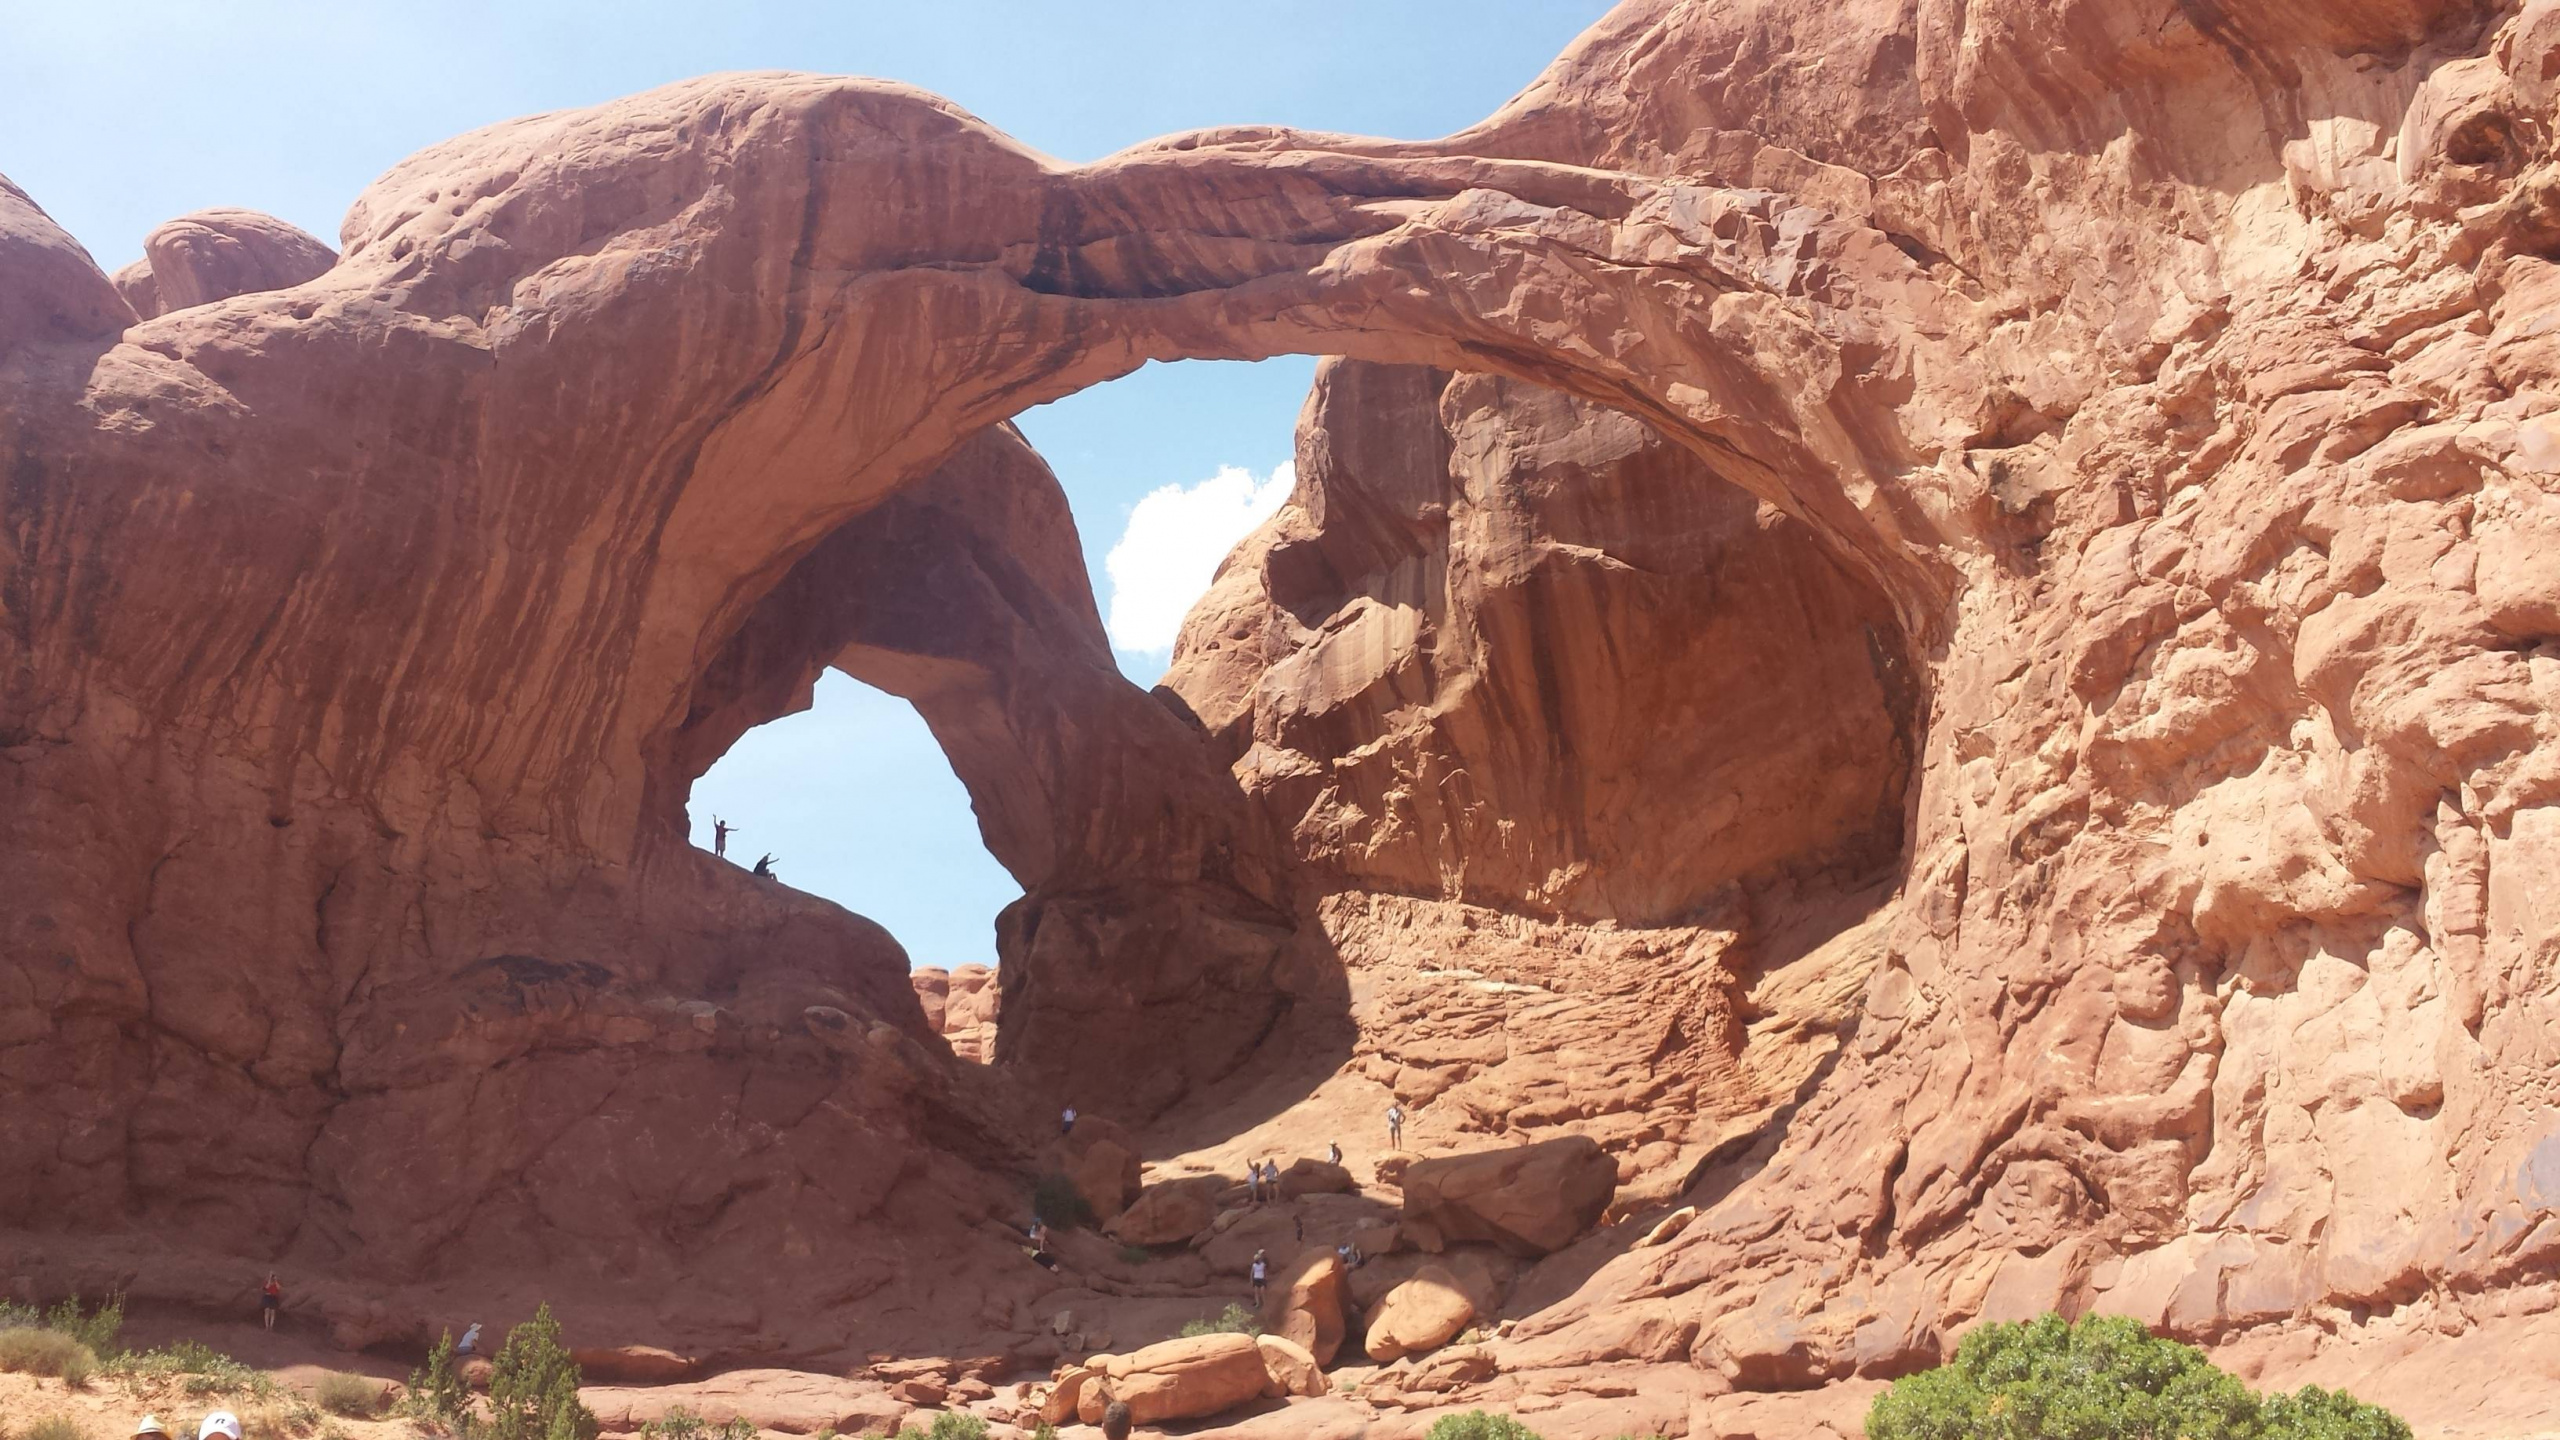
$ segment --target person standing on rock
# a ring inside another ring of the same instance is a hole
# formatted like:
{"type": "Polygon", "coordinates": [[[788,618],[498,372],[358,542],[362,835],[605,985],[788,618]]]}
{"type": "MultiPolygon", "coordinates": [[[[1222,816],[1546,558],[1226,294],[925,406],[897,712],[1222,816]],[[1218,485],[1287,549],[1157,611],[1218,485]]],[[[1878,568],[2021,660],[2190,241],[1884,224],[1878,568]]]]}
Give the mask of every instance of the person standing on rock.
{"type": "Polygon", "coordinates": [[[1258,1248],[1252,1259],[1250,1270],[1253,1303],[1258,1311],[1265,1303],[1268,1280],[1268,1266],[1267,1251],[1258,1248]]]}
{"type": "Polygon", "coordinates": [[[1338,1142],[1329,1142],[1327,1147],[1328,1163],[1338,1167],[1343,1163],[1343,1153],[1338,1142]]]}
{"type": "Polygon", "coordinates": [[[725,858],[728,837],[736,829],[715,814],[714,824],[715,856],[725,858]]]}
{"type": "Polygon", "coordinates": [[[1056,1262],[1050,1251],[1051,1236],[1049,1227],[1044,1220],[1035,1218],[1031,1230],[1034,1261],[1045,1268],[1054,1269],[1056,1262]]]}
{"type": "Polygon", "coordinates": [[[1402,1136],[1405,1114],[1399,1102],[1392,1102],[1385,1113],[1389,1131],[1391,1149],[1400,1151],[1402,1147],[1402,1136]]]}
{"type": "Polygon", "coordinates": [[[1070,1136],[1078,1118],[1078,1111],[1072,1104],[1062,1109],[1060,1117],[1060,1134],[1062,1138],[1070,1136]]]}
{"type": "Polygon", "coordinates": [[[261,1288],[261,1302],[262,1322],[265,1329],[271,1331],[275,1328],[280,1308],[282,1291],[278,1275],[271,1271],[261,1288]]]}

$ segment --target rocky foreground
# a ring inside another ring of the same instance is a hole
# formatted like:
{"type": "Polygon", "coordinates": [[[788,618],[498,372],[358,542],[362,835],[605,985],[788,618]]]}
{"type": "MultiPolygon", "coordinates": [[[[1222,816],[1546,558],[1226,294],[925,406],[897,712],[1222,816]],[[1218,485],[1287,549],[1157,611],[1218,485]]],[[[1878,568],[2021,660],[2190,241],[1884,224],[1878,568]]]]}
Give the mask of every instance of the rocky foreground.
{"type": "MultiPolygon", "coordinates": [[[[2547,1429],[2560,1256],[2560,363],[2547,317],[2560,290],[2560,3],[2510,0],[1628,0],[1485,124],[1427,143],[1226,128],[1062,167],[935,98],[884,81],[724,75],[468,134],[406,160],[355,201],[335,246],[241,211],[173,220],[112,280],[14,186],[0,206],[0,1276],[36,1295],[124,1284],[145,1304],[228,1309],[272,1266],[336,1344],[419,1349],[440,1325],[557,1305],[582,1346],[832,1377],[923,1360],[948,1393],[982,1355],[1108,1387],[1185,1317],[1137,1319],[1155,1261],[1049,1271],[1019,1243],[1066,1104],[1122,1126],[1139,1180],[1377,1145],[1389,1099],[1432,1153],[1588,1144],[1612,1167],[1614,1220],[1481,1293],[1423,1242],[1481,1246],[1395,1204],[1395,1234],[1475,1307],[1489,1372],[1406,1353],[1396,1377],[1549,1414],[1556,1434],[1798,1429],[1939,1358],[1983,1318],[2108,1310],[2207,1345],[2263,1384],[2348,1383],[2443,1434],[2547,1429]],[[880,928],[687,846],[687,788],[745,729],[800,706],[829,665],[912,700],[943,742],[1022,898],[1000,921],[992,1065],[958,1059],[880,928]],[[1057,483],[1005,418],[1147,360],[1321,351],[1290,504],[1230,558],[1155,693],[1116,672],[1057,483]]],[[[1370,1382],[1293,1402],[1292,1433],[1358,1433],[1408,1413],[1370,1382]]]]}

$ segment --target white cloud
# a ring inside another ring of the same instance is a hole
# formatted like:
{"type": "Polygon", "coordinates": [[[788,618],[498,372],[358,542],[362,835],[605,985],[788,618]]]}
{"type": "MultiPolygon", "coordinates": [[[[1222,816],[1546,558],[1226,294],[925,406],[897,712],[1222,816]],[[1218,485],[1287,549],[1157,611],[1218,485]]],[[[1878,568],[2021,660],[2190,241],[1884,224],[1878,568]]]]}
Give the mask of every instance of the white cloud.
{"type": "Polygon", "coordinates": [[[1216,475],[1191,486],[1167,485],[1144,496],[1131,510],[1122,536],[1104,561],[1112,588],[1106,627],[1114,646],[1127,652],[1164,653],[1171,651],[1183,618],[1208,587],[1220,562],[1239,541],[1280,508],[1294,485],[1294,465],[1285,462],[1260,481],[1244,468],[1225,465],[1216,475]]]}

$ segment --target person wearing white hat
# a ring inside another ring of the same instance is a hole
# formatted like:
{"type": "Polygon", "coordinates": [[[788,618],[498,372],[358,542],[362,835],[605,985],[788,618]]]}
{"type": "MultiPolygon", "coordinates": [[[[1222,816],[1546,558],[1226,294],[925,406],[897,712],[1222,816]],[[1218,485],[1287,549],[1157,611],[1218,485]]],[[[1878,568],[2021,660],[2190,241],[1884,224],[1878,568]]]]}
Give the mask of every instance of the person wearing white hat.
{"type": "Polygon", "coordinates": [[[166,1440],[168,1433],[162,1422],[155,1416],[146,1414],[138,1422],[134,1431],[134,1440],[143,1440],[143,1437],[160,1437],[160,1440],[166,1440]]]}
{"type": "Polygon", "coordinates": [[[216,1410],[205,1415],[200,1424],[196,1440],[214,1440],[217,1436],[232,1440],[244,1440],[240,1422],[230,1411],[216,1410]]]}

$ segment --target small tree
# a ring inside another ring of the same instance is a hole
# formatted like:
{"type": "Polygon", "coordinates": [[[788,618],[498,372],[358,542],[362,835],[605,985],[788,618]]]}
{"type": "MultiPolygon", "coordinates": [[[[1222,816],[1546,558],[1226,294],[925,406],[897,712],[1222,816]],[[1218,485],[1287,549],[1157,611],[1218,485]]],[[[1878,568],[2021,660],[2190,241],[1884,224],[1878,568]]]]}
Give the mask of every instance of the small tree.
{"type": "Polygon", "coordinates": [[[457,1366],[454,1336],[447,1329],[431,1352],[426,1370],[412,1373],[404,1408],[414,1417],[442,1428],[468,1430],[468,1393],[457,1366]]]}
{"type": "Polygon", "coordinates": [[[488,1432],[490,1440],[595,1440],[599,1427],[596,1417],[577,1399],[582,1374],[560,1341],[559,1327],[545,1303],[530,1322],[512,1328],[493,1365],[489,1389],[490,1417],[488,1432]]]}

